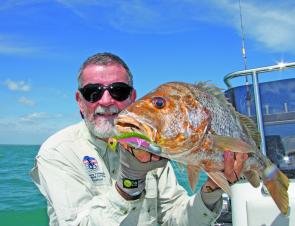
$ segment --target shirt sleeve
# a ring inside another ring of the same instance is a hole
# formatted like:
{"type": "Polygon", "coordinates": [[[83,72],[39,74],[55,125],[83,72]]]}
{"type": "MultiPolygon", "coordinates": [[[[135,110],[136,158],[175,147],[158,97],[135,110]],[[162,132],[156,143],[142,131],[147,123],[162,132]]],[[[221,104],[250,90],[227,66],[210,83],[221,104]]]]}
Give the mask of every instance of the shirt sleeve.
{"type": "Polygon", "coordinates": [[[200,192],[197,193],[192,196],[188,196],[187,192],[178,184],[177,180],[172,167],[169,162],[163,171],[158,171],[159,183],[158,182],[159,200],[158,204],[159,214],[159,220],[162,225],[177,226],[192,225],[201,226],[210,225],[214,223],[217,218],[220,214],[222,206],[222,198],[217,202],[213,210],[208,209],[202,200],[200,192]]]}
{"type": "Polygon", "coordinates": [[[118,193],[114,186],[108,185],[106,188],[94,186],[91,182],[91,180],[86,180],[81,171],[63,155],[61,153],[54,150],[42,150],[43,154],[36,157],[36,163],[31,173],[33,180],[41,192],[46,198],[50,208],[48,211],[51,225],[69,226],[78,225],[82,226],[119,225],[128,215],[134,207],[139,207],[142,203],[142,198],[134,201],[127,201],[122,197],[118,193]]]}

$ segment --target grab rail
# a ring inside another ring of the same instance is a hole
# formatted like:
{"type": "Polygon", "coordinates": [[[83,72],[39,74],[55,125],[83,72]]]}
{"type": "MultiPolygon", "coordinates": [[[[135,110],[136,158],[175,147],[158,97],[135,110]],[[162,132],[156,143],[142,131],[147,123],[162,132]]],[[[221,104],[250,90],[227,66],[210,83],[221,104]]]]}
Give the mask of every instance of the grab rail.
{"type": "Polygon", "coordinates": [[[263,73],[275,71],[288,69],[289,68],[295,68],[295,62],[290,62],[292,63],[280,63],[275,65],[263,67],[251,69],[238,71],[227,74],[224,78],[224,82],[228,88],[232,88],[230,81],[231,80],[234,78],[243,76],[252,75],[254,73],[258,74],[263,73]]]}
{"type": "Polygon", "coordinates": [[[232,88],[230,81],[230,80],[234,78],[243,76],[252,75],[254,94],[254,99],[256,111],[257,123],[258,129],[260,133],[261,139],[261,150],[264,155],[266,155],[266,149],[265,136],[263,122],[263,116],[261,106],[261,101],[259,87],[258,74],[263,73],[275,71],[288,69],[291,68],[295,68],[295,62],[290,62],[292,63],[280,63],[275,65],[257,68],[239,71],[234,72],[229,74],[224,77],[224,82],[227,86],[228,88],[232,88]]]}

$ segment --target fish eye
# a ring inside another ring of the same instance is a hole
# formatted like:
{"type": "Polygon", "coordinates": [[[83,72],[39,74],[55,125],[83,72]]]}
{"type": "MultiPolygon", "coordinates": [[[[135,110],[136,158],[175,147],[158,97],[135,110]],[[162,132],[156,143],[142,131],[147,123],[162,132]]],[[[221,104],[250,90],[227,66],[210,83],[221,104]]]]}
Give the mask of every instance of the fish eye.
{"type": "Polygon", "coordinates": [[[162,109],[165,105],[166,102],[164,98],[160,97],[154,97],[152,100],[153,105],[159,109],[162,109]]]}

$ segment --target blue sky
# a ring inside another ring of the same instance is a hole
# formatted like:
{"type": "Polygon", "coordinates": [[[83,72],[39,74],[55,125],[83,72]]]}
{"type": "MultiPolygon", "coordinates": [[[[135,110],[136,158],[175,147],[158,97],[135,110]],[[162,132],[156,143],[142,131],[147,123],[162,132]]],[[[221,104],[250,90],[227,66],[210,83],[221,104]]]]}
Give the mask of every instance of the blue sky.
{"type": "MultiPolygon", "coordinates": [[[[125,0],[110,0],[106,1],[96,0],[1,0],[0,10],[0,143],[13,144],[40,144],[51,134],[64,127],[80,120],[79,112],[74,96],[77,85],[76,76],[81,63],[89,56],[97,52],[112,52],[122,57],[129,65],[134,75],[134,82],[140,97],[163,82],[174,81],[192,82],[209,80],[222,88],[226,88],[222,80],[226,74],[244,68],[241,52],[241,39],[240,20],[238,0],[125,0]]],[[[295,4],[293,0],[277,1],[241,0],[247,54],[248,68],[258,67],[275,64],[281,61],[290,62],[295,60],[295,4]]],[[[283,72],[278,74],[283,78],[291,75],[283,72]]]]}

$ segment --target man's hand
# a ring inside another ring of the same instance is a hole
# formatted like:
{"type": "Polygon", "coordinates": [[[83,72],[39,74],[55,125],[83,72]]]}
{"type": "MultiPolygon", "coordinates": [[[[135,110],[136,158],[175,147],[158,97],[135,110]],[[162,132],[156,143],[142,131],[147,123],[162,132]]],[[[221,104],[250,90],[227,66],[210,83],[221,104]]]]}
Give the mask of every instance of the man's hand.
{"type": "Polygon", "coordinates": [[[152,156],[151,154],[141,150],[126,150],[121,147],[120,156],[120,167],[118,176],[116,184],[116,187],[118,191],[125,199],[130,200],[134,200],[139,198],[144,190],[145,184],[146,174],[151,170],[162,167],[166,166],[167,162],[167,159],[163,159],[158,157],[152,156]],[[139,158],[141,157],[145,156],[145,158],[139,158]],[[145,162],[140,161],[144,160],[145,162]]]}
{"type": "MultiPolygon", "coordinates": [[[[243,153],[235,153],[228,151],[224,153],[224,174],[225,176],[229,182],[231,184],[235,183],[239,178],[241,174],[244,164],[244,163],[248,157],[248,155],[243,153]]],[[[202,187],[201,191],[201,195],[204,203],[209,209],[213,210],[216,205],[216,204],[221,198],[223,192],[217,184],[210,178],[207,180],[202,187]]]]}

